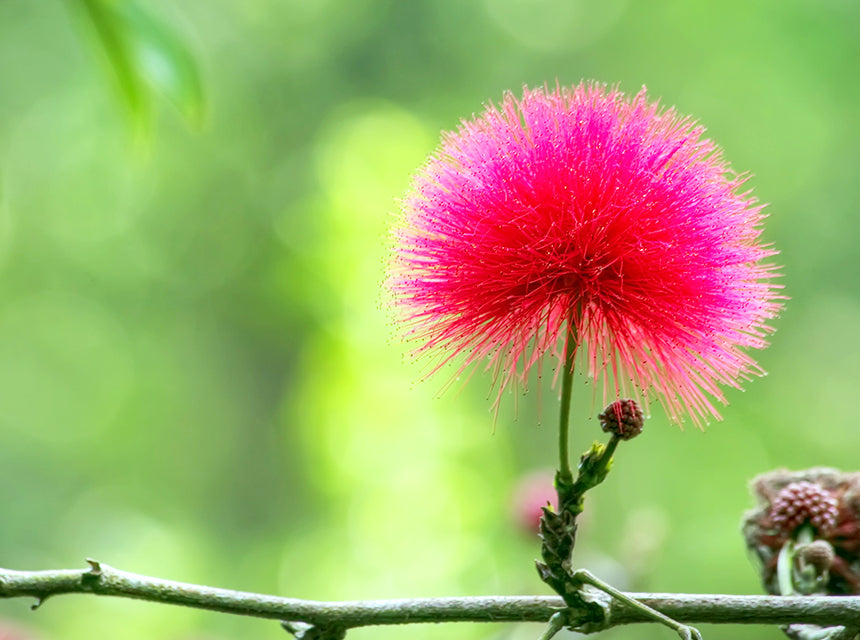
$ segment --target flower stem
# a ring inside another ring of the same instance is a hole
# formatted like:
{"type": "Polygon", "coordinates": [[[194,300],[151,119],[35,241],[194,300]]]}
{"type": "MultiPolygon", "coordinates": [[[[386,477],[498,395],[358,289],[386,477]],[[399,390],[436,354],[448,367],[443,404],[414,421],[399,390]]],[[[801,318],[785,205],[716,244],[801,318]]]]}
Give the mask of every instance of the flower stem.
{"type": "Polygon", "coordinates": [[[565,350],[563,367],[559,425],[559,476],[568,483],[572,481],[573,477],[569,459],[569,425],[572,394],[572,387],[577,343],[577,337],[573,321],[574,315],[573,310],[568,317],[567,324],[567,334],[565,342],[565,350]]]}

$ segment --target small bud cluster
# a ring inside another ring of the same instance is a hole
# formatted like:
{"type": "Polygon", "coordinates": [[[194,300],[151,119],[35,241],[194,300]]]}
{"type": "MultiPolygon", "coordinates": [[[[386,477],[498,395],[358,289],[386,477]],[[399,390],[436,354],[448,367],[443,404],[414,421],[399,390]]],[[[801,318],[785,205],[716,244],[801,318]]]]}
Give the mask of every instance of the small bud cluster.
{"type": "Polygon", "coordinates": [[[820,533],[825,535],[835,526],[838,513],[838,504],[836,498],[820,486],[809,481],[801,481],[789,484],[780,491],[773,501],[771,508],[771,516],[774,526],[786,535],[790,535],[807,521],[820,533]]]}
{"type": "Polygon", "coordinates": [[[611,433],[622,440],[628,440],[638,435],[642,432],[644,421],[643,413],[634,400],[624,399],[614,402],[605,408],[603,412],[598,415],[602,430],[611,433]]]}

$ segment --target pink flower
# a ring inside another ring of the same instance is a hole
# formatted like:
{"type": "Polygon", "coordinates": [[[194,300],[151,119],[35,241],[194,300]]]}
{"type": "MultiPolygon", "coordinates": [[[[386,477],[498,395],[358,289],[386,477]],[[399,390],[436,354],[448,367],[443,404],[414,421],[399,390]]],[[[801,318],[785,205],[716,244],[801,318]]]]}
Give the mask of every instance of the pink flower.
{"type": "Polygon", "coordinates": [[[557,494],[554,484],[554,473],[550,471],[537,471],[520,478],[515,487],[511,496],[511,512],[514,521],[523,532],[534,536],[539,530],[544,507],[550,507],[556,511],[558,501],[557,494]]]}
{"type": "Polygon", "coordinates": [[[688,413],[698,425],[710,415],[720,418],[710,398],[726,402],[719,385],[740,386],[739,381],[764,372],[743,349],[765,347],[769,321],[780,309],[774,265],[761,263],[777,252],[759,242],[762,207],[741,187],[745,179],[731,172],[716,146],[692,120],[648,102],[644,89],[632,99],[602,85],[584,83],[572,88],[525,90],[521,101],[508,93],[502,101],[443,137],[442,145],[415,177],[392,235],[395,243],[388,285],[396,299],[408,337],[419,342],[414,354],[439,353],[432,371],[457,358],[461,369],[487,361],[500,392],[512,381],[524,382],[531,369],[547,355],[562,362],[566,335],[575,332],[578,365],[602,384],[603,400],[631,396],[643,401],[657,397],[675,423],[688,413]]]}

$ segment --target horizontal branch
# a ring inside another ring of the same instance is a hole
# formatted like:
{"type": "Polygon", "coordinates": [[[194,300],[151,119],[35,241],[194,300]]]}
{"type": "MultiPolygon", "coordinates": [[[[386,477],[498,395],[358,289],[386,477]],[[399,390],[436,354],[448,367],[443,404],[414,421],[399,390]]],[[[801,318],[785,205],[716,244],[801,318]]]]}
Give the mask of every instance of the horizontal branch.
{"type": "MultiPolygon", "coordinates": [[[[37,599],[34,609],[51,596],[78,593],[123,597],[269,619],[303,622],[320,627],[344,629],[362,626],[440,622],[546,622],[556,612],[565,608],[561,598],[553,596],[495,596],[326,602],[272,596],[177,582],[125,572],[89,559],[89,569],[46,571],[19,571],[0,569],[0,598],[33,597],[37,599]]],[[[860,621],[860,597],[790,597],[630,593],[632,597],[682,623],[775,624],[810,623],[824,626],[855,625],[860,621]]],[[[600,593],[589,593],[604,606],[608,618],[597,628],[582,629],[595,631],[618,625],[649,621],[638,612],[600,593]]]]}

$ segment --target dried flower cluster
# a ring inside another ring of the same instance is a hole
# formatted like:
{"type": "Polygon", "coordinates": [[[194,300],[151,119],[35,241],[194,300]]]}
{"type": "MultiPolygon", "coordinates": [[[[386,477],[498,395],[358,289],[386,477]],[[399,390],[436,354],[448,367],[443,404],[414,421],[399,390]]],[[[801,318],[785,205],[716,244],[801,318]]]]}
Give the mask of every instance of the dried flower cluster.
{"type": "Polygon", "coordinates": [[[511,381],[525,382],[530,370],[548,355],[561,363],[568,334],[574,339],[579,366],[600,382],[605,401],[628,396],[643,401],[658,397],[675,423],[690,415],[697,425],[718,413],[711,400],[725,401],[720,385],[739,387],[740,381],[763,372],[745,350],[766,346],[767,323],[780,311],[774,267],[764,262],[776,252],[759,241],[763,212],[701,128],[691,120],[648,100],[644,90],[632,98],[601,85],[584,83],[572,88],[525,90],[521,100],[511,95],[445,136],[441,146],[416,175],[393,233],[394,248],[388,284],[399,306],[407,335],[418,343],[415,354],[437,353],[432,372],[454,359],[463,367],[486,362],[501,392],[511,381]]]}
{"type": "Polygon", "coordinates": [[[796,538],[799,529],[807,523],[814,528],[815,542],[799,550],[799,555],[812,565],[830,571],[826,589],[829,594],[860,594],[860,473],[843,473],[829,468],[815,468],[798,472],[779,470],[759,476],[752,482],[752,490],[760,504],[744,516],[743,531],[747,546],[762,561],[762,581],[769,593],[779,594],[776,578],[776,565],[779,552],[788,541],[796,538]],[[820,566],[825,560],[830,564],[826,567],[820,566]]]}

